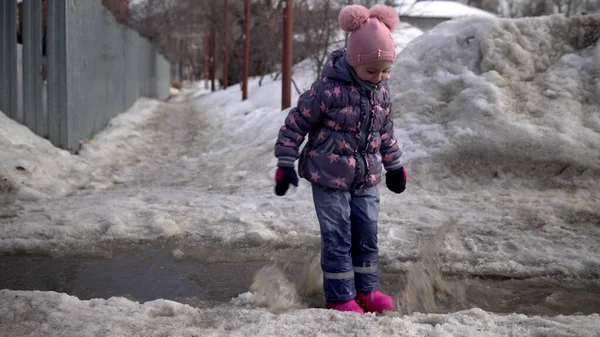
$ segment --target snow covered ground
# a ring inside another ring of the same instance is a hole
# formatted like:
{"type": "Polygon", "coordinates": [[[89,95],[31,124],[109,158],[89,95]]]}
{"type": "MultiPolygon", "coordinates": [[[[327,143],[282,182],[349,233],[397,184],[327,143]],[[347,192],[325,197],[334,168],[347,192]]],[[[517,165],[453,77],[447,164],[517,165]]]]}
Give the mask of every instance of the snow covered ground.
{"type": "MultiPolygon", "coordinates": [[[[434,244],[445,274],[523,277],[554,275],[593,279],[600,278],[600,46],[598,39],[600,16],[566,19],[558,16],[533,19],[507,20],[472,18],[447,22],[424,34],[403,25],[395,34],[401,53],[392,71],[396,135],[403,146],[405,166],[410,174],[408,191],[398,196],[381,187],[380,253],[382,268],[389,273],[413,270],[424,246],[434,244]]],[[[283,197],[274,196],[272,179],[276,162],[272,154],[276,134],[288,111],[280,111],[280,83],[267,78],[259,88],[257,78],[250,81],[249,100],[242,102],[239,85],[210,94],[199,83],[181,92],[171,103],[142,99],[86,144],[78,156],[59,150],[0,113],[0,228],[0,253],[25,252],[59,256],[110,256],[116,250],[159,239],[178,243],[172,254],[178,258],[201,258],[213,261],[237,261],[263,259],[289,250],[318,249],[319,235],[307,181],[283,197]],[[211,253],[211,246],[226,247],[211,253]]],[[[502,315],[475,308],[448,314],[415,314],[355,315],[319,309],[298,309],[292,303],[282,311],[271,312],[264,300],[251,290],[218,307],[198,308],[163,299],[142,303],[119,297],[85,301],[62,293],[0,289],[0,336],[344,336],[600,336],[599,314],[546,317],[516,314],[502,315]]],[[[293,76],[300,87],[307,88],[315,75],[304,71],[293,76]]]]}

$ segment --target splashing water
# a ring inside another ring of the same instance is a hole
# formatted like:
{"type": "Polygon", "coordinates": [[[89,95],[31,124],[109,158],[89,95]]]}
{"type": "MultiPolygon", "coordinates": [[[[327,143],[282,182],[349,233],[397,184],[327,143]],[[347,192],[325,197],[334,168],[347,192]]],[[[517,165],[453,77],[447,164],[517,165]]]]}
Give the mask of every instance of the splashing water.
{"type": "Polygon", "coordinates": [[[256,272],[250,290],[254,295],[257,302],[267,306],[271,312],[279,312],[290,309],[311,307],[302,300],[311,297],[322,296],[323,292],[323,280],[322,271],[320,265],[320,254],[316,254],[301,264],[301,273],[295,283],[289,280],[286,276],[285,270],[286,270],[290,262],[280,263],[273,263],[262,268],[256,272]]]}
{"type": "MultiPolygon", "coordinates": [[[[395,296],[397,309],[400,314],[410,314],[415,312],[434,313],[438,311],[440,303],[451,303],[452,307],[465,307],[466,299],[464,284],[451,283],[444,279],[440,268],[441,262],[439,249],[442,245],[446,233],[455,225],[456,221],[452,220],[442,226],[432,239],[423,246],[420,252],[420,258],[404,278],[404,289],[395,296]]],[[[287,264],[275,263],[264,267],[257,271],[250,289],[259,303],[267,306],[270,311],[279,312],[294,308],[305,308],[310,306],[302,300],[309,297],[323,297],[323,276],[320,264],[320,254],[316,254],[303,263],[301,272],[295,284],[286,277],[285,269],[287,264]]]]}
{"type": "Polygon", "coordinates": [[[405,281],[405,288],[403,293],[396,297],[398,311],[402,314],[410,314],[416,312],[429,313],[433,313],[437,312],[439,303],[443,302],[447,303],[452,302],[454,306],[465,307],[466,300],[465,289],[463,285],[459,284],[450,284],[444,279],[440,269],[441,264],[441,260],[438,247],[441,247],[446,233],[456,224],[456,220],[451,220],[442,226],[432,239],[423,246],[420,253],[420,257],[413,269],[408,272],[405,281]]]}
{"type": "Polygon", "coordinates": [[[279,312],[290,309],[304,306],[301,301],[293,283],[288,280],[283,271],[278,265],[274,264],[265,266],[256,272],[252,285],[250,287],[250,291],[254,293],[258,302],[266,305],[271,312],[279,312]]]}
{"type": "Polygon", "coordinates": [[[305,268],[303,268],[302,274],[297,284],[297,289],[303,296],[310,297],[314,297],[318,296],[323,297],[323,273],[321,268],[320,259],[320,254],[315,254],[305,268]]]}

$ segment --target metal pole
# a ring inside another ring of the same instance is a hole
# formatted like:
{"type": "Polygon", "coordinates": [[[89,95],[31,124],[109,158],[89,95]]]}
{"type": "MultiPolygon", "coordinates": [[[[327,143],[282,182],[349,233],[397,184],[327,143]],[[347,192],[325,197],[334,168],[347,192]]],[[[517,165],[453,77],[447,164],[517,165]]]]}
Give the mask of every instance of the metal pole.
{"type": "Polygon", "coordinates": [[[2,0],[0,3],[0,110],[9,117],[18,122],[22,122],[23,118],[18,109],[17,70],[17,42],[16,37],[17,33],[16,29],[17,25],[17,2],[2,0]]]}
{"type": "Polygon", "coordinates": [[[215,57],[216,57],[215,52],[216,47],[215,34],[215,28],[213,24],[211,28],[210,39],[210,65],[209,67],[210,71],[211,91],[215,91],[216,90],[215,85],[215,75],[216,71],[215,66],[216,62],[215,57]]]}
{"type": "Polygon", "coordinates": [[[23,100],[24,124],[30,129],[38,135],[42,137],[47,137],[48,133],[47,126],[47,116],[43,116],[43,95],[42,88],[43,84],[42,73],[42,35],[43,31],[42,22],[42,2],[38,0],[23,0],[23,7],[24,14],[23,27],[23,100]]]}
{"type": "Polygon", "coordinates": [[[209,84],[209,53],[210,55],[209,47],[210,49],[209,37],[205,36],[204,39],[204,57],[203,68],[205,89],[209,88],[208,82],[209,84]]]}
{"type": "Polygon", "coordinates": [[[244,50],[243,65],[242,88],[242,100],[246,100],[248,96],[248,85],[249,69],[250,47],[250,17],[251,13],[250,8],[250,0],[245,0],[244,5],[245,16],[244,29],[244,50]]]}
{"type": "Polygon", "coordinates": [[[283,43],[282,76],[282,109],[286,109],[291,106],[291,84],[292,62],[293,22],[293,12],[294,0],[288,0],[284,9],[284,26],[283,43]]]}
{"type": "Polygon", "coordinates": [[[225,89],[228,87],[228,1],[224,0],[224,16],[223,39],[223,59],[222,88],[225,89]]]}
{"type": "Polygon", "coordinates": [[[182,46],[181,48],[182,43],[182,39],[180,36],[177,40],[178,59],[177,66],[177,79],[181,85],[182,81],[183,83],[182,68],[182,46]]]}

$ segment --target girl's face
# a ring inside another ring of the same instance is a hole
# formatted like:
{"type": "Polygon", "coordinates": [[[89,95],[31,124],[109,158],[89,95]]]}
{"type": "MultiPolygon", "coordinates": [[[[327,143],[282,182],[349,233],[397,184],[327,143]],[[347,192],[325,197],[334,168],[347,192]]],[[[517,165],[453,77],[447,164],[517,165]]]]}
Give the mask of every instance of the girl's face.
{"type": "Polygon", "coordinates": [[[361,80],[373,83],[378,83],[382,80],[390,77],[390,70],[393,62],[389,61],[382,60],[380,61],[376,61],[365,64],[360,65],[355,68],[357,74],[361,80]]]}

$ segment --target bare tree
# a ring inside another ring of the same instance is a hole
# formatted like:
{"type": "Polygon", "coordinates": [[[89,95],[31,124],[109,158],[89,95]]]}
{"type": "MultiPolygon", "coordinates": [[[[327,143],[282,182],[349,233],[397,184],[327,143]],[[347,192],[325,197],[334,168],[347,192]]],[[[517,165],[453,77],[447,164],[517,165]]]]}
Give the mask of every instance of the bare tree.
{"type": "MultiPolygon", "coordinates": [[[[214,29],[216,36],[216,61],[222,59],[223,45],[222,30],[223,24],[223,2],[215,0],[147,0],[131,3],[129,24],[152,42],[171,62],[180,64],[182,68],[188,69],[193,79],[200,79],[205,73],[205,40],[210,30],[214,29]]],[[[340,9],[347,4],[361,4],[369,7],[377,2],[395,6],[400,0],[295,0],[294,48],[293,63],[309,59],[318,75],[333,48],[345,46],[344,36],[337,19],[340,9]]],[[[277,79],[281,66],[282,28],[282,16],[285,0],[253,0],[251,6],[251,18],[250,29],[252,38],[250,68],[250,76],[263,76],[271,74],[277,79]]],[[[245,21],[243,1],[228,1],[229,18],[228,51],[228,83],[235,84],[241,80],[245,21]]],[[[215,75],[220,76],[222,72],[217,69],[215,75]]],[[[217,67],[221,67],[221,62],[217,62],[217,67]]]]}
{"type": "Polygon", "coordinates": [[[337,19],[340,8],[338,2],[331,0],[323,0],[317,3],[307,0],[301,0],[297,4],[295,17],[297,24],[295,28],[297,36],[301,36],[301,40],[297,42],[299,47],[294,55],[297,60],[309,58],[318,79],[319,76],[331,50],[330,46],[335,45],[339,47],[343,47],[343,36],[340,31],[337,19]]]}

